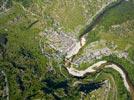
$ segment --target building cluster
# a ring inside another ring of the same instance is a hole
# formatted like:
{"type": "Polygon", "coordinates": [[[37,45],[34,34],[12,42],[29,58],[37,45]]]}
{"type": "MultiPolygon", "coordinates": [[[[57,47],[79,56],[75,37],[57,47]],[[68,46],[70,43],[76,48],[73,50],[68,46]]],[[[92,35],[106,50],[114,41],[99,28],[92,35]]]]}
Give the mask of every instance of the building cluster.
{"type": "Polygon", "coordinates": [[[105,56],[115,55],[120,58],[124,58],[127,59],[128,55],[128,53],[127,52],[119,51],[113,51],[107,47],[105,47],[105,48],[93,50],[89,50],[88,53],[89,54],[84,55],[78,59],[73,63],[78,64],[79,64],[83,62],[89,61],[95,59],[100,59],[105,56]]]}
{"type": "Polygon", "coordinates": [[[76,45],[77,40],[67,35],[67,33],[54,31],[55,30],[49,29],[51,30],[46,30],[44,33],[45,36],[48,40],[48,42],[52,47],[53,48],[63,53],[64,54],[66,54],[74,45],[75,43],[76,45]]]}

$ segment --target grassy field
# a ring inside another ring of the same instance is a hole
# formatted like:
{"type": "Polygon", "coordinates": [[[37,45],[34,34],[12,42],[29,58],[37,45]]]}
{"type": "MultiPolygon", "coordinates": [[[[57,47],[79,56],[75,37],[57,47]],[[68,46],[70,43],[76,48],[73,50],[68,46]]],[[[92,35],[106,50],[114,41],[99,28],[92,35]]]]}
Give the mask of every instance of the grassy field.
{"type": "MultiPolygon", "coordinates": [[[[60,61],[55,58],[51,58],[51,60],[46,57],[41,53],[41,49],[39,46],[39,41],[43,38],[38,35],[42,31],[42,27],[38,26],[41,24],[42,17],[40,17],[34,16],[23,9],[22,8],[19,4],[15,3],[14,4],[11,9],[7,12],[1,15],[0,16],[0,36],[5,35],[8,40],[7,44],[3,47],[1,48],[1,43],[0,45],[0,49],[4,49],[7,52],[4,52],[4,57],[0,55],[0,70],[4,70],[6,72],[9,84],[9,92],[10,96],[8,97],[12,100],[15,100],[20,99],[18,100],[29,99],[27,100],[34,99],[39,99],[43,98],[49,100],[54,99],[53,93],[57,93],[55,95],[61,94],[62,92],[63,98],[67,99],[64,96],[65,94],[61,87],[58,86],[58,84],[62,83],[62,81],[66,80],[63,75],[61,75],[59,68],[62,64],[62,60],[60,61]],[[52,88],[54,90],[52,92],[47,94],[48,93],[43,92],[45,87],[46,87],[46,83],[43,83],[42,81],[49,78],[54,80],[53,81],[57,84],[57,88],[56,90],[55,87],[49,87],[47,88],[52,88]],[[48,67],[52,67],[54,68],[54,72],[48,72],[48,67]],[[40,22],[33,24],[38,18],[40,22]]],[[[74,98],[74,94],[76,99],[77,95],[79,97],[77,93],[73,93],[70,87],[68,87],[70,91],[69,92],[68,98],[70,97],[74,98]]],[[[50,49],[48,53],[52,54],[52,50],[51,52],[50,49]]]]}
{"type": "Polygon", "coordinates": [[[134,10],[134,2],[130,0],[131,1],[125,2],[124,2],[120,5],[117,7],[112,9],[106,14],[105,15],[102,19],[102,20],[96,29],[101,30],[99,33],[99,34],[101,38],[109,41],[113,41],[118,45],[119,49],[125,49],[126,45],[130,44],[131,45],[133,46],[134,44],[133,40],[134,34],[133,35],[134,31],[133,29],[134,23],[133,18],[134,20],[134,16],[133,12],[134,14],[133,8],[134,10]],[[118,31],[114,31],[112,27],[116,26],[115,27],[117,26],[118,27],[118,31]]]}

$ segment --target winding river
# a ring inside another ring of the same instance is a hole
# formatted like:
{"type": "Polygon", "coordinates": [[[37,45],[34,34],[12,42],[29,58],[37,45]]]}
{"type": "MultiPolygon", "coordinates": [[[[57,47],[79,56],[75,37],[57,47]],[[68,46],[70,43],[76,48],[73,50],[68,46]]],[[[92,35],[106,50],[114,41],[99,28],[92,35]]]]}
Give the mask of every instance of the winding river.
{"type": "MultiPolygon", "coordinates": [[[[70,75],[77,77],[84,77],[86,75],[94,73],[98,70],[101,70],[103,68],[111,68],[117,71],[121,76],[123,80],[124,84],[124,85],[128,91],[128,93],[129,91],[132,99],[133,100],[134,100],[134,86],[130,80],[128,76],[127,70],[126,72],[124,68],[124,67],[116,63],[112,62],[105,61],[102,61],[98,62],[94,64],[93,65],[88,67],[87,69],[83,70],[78,70],[71,66],[72,67],[66,67],[67,70],[70,75]]],[[[104,14],[105,13],[110,9],[119,5],[126,0],[118,0],[118,1],[108,5],[109,6],[104,7],[106,8],[104,9],[100,12],[98,14],[97,13],[95,17],[91,22],[91,23],[84,28],[82,33],[80,37],[80,41],[76,43],[76,44],[68,53],[67,51],[67,55],[66,58],[68,59],[72,59],[73,56],[77,55],[77,54],[81,48],[85,45],[86,41],[85,37],[83,36],[85,35],[93,29],[100,20],[104,14]]]]}

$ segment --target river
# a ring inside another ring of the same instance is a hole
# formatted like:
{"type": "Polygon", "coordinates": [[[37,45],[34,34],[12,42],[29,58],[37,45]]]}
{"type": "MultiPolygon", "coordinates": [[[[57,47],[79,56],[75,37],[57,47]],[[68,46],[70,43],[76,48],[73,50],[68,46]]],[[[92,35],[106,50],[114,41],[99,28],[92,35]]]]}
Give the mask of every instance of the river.
{"type": "MultiPolygon", "coordinates": [[[[85,75],[94,73],[98,70],[103,67],[104,68],[111,68],[117,71],[121,76],[123,80],[124,84],[124,85],[128,91],[129,92],[130,92],[132,100],[134,100],[134,86],[130,80],[128,76],[128,74],[121,65],[118,64],[113,62],[103,61],[99,61],[101,62],[98,62],[94,64],[93,65],[88,67],[87,69],[83,70],[77,70],[76,68],[68,66],[69,67],[66,67],[67,70],[70,75],[77,77],[84,77],[85,75]]],[[[111,9],[119,5],[126,0],[118,0],[118,1],[113,3],[106,6],[104,10],[103,8],[102,11],[97,14],[96,13],[95,19],[94,17],[90,24],[85,27],[82,32],[80,36],[80,41],[78,41],[74,47],[68,52],[66,58],[68,59],[72,59],[73,56],[77,55],[80,49],[85,45],[86,41],[85,37],[83,36],[85,35],[92,30],[101,19],[106,12],[111,9]]]]}

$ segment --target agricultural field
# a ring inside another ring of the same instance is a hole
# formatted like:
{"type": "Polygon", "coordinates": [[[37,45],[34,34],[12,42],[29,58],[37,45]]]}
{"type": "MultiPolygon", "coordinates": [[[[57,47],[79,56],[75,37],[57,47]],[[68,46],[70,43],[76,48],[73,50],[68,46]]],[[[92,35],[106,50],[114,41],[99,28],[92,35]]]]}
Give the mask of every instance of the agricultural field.
{"type": "Polygon", "coordinates": [[[134,100],[134,30],[134,0],[1,0],[0,3],[0,100],[134,100]]]}

